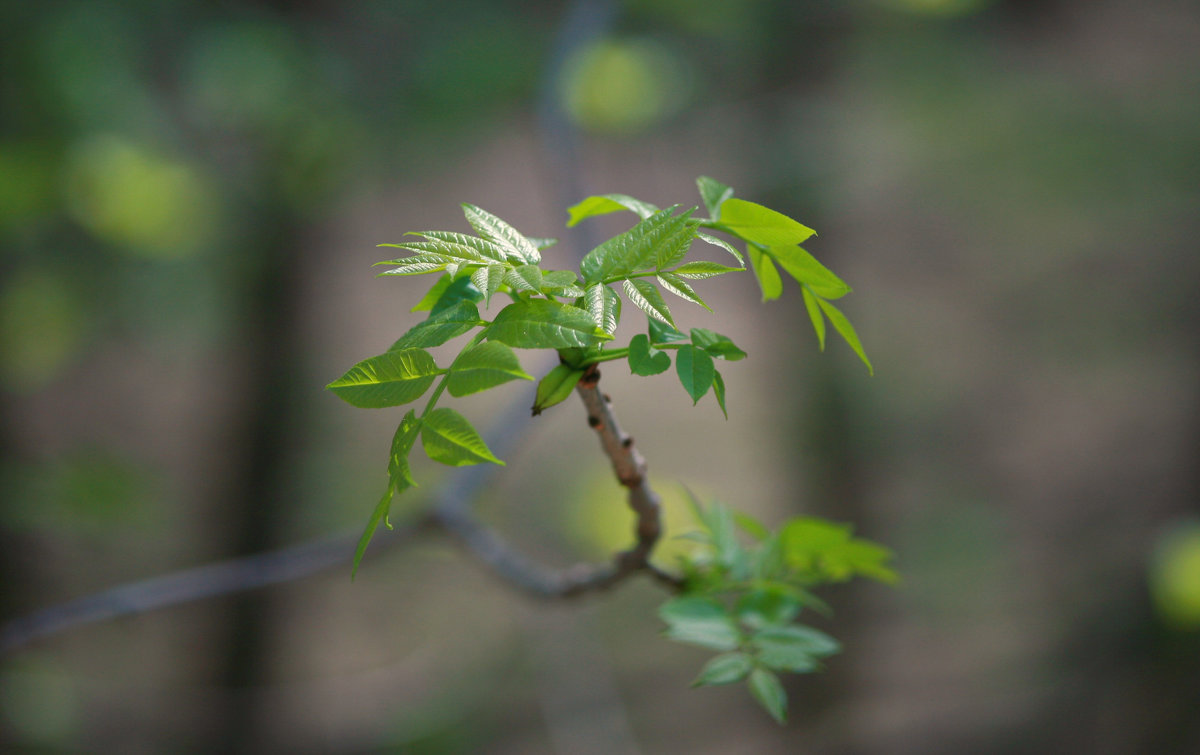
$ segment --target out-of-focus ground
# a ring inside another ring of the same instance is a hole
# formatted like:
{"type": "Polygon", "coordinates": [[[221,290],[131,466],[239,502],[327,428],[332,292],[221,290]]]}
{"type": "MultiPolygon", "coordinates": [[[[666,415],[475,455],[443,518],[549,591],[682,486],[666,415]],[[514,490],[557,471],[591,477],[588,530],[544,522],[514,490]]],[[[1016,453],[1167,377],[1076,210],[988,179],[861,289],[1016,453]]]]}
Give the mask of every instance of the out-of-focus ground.
{"type": "MultiPolygon", "coordinates": [[[[671,535],[686,531],[680,483],[775,521],[806,512],[846,521],[896,551],[902,586],[852,585],[824,592],[837,614],[817,621],[846,644],[824,674],[790,679],[791,724],[775,727],[739,687],[688,690],[705,654],[658,639],[657,588],[641,581],[578,603],[544,606],[509,591],[441,538],[420,539],[367,562],[353,584],[346,568],[278,587],[79,628],[36,642],[0,660],[0,747],[11,752],[816,753],[1200,752],[1200,474],[1200,254],[1200,9],[1192,2],[820,2],[632,3],[571,5],[602,43],[576,51],[563,83],[545,92],[554,36],[569,16],[559,4],[128,2],[0,3],[0,618],[7,619],[123,582],[362,526],[381,490],[395,412],[353,410],[320,388],[357,360],[382,351],[420,316],[407,311],[426,281],[373,278],[376,247],[412,229],[465,228],[457,203],[476,202],[530,234],[564,239],[550,254],[579,255],[582,234],[564,229],[564,153],[534,114],[561,95],[575,119],[580,187],[668,204],[695,201],[693,178],[707,173],[819,230],[808,248],[855,286],[844,305],[874,360],[873,378],[836,337],[820,355],[795,289],[764,305],[749,274],[699,282],[717,316],[677,305],[681,325],[719,328],[752,356],[727,366],[729,421],[708,397],[695,409],[671,379],[638,379],[612,364],[602,379],[668,501],[671,535]]],[[[624,543],[630,519],[578,406],[569,402],[510,430],[529,434],[477,503],[481,515],[531,554],[554,565],[601,558],[624,543]]],[[[532,384],[512,384],[461,403],[482,428],[505,401],[531,402],[532,384]]],[[[421,488],[396,507],[415,506],[445,473],[420,463],[421,488]]]]}

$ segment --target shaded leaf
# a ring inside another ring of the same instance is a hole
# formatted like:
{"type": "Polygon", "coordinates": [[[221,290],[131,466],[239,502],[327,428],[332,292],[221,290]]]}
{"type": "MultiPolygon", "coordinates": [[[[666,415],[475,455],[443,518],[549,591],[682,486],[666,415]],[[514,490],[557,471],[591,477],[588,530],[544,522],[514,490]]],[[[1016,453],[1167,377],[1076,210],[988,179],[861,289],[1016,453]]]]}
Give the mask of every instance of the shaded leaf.
{"type": "Polygon", "coordinates": [[[410,310],[411,312],[430,311],[453,281],[450,275],[443,275],[439,279],[420,301],[410,310]]]}
{"type": "Polygon", "coordinates": [[[527,237],[529,241],[535,245],[539,251],[552,247],[558,243],[558,238],[532,237],[527,237]]]}
{"type": "Polygon", "coordinates": [[[430,311],[432,316],[452,307],[461,301],[479,302],[484,299],[482,292],[476,288],[468,277],[464,277],[452,281],[443,292],[430,311]]]}
{"type": "Polygon", "coordinates": [[[728,419],[728,414],[726,406],[726,392],[724,380],[718,370],[714,369],[713,380],[712,386],[717,402],[727,421],[728,419]]]}
{"type": "Polygon", "coordinates": [[[798,625],[788,625],[786,626],[768,626],[758,631],[751,637],[751,644],[758,649],[779,648],[788,648],[818,657],[830,656],[841,651],[841,645],[830,636],[814,628],[798,625]]]}
{"type": "Polygon", "coordinates": [[[489,462],[504,466],[504,462],[494,456],[477,432],[461,414],[449,408],[438,408],[428,413],[424,418],[421,430],[421,440],[426,453],[432,460],[451,466],[461,466],[489,462]]]}
{"type": "Polygon", "coordinates": [[[496,341],[490,341],[475,346],[462,352],[451,366],[447,379],[447,389],[452,396],[459,397],[481,391],[517,379],[530,380],[534,379],[522,369],[515,353],[506,344],[496,341]]]}
{"type": "Polygon", "coordinates": [[[565,348],[589,346],[612,338],[597,326],[587,311],[551,300],[533,299],[514,302],[500,311],[487,331],[487,338],[505,343],[516,348],[565,348]]]}
{"type": "Polygon", "coordinates": [[[497,264],[479,268],[473,271],[470,276],[470,281],[477,289],[483,293],[485,304],[490,304],[490,299],[504,281],[509,268],[505,265],[497,264]]]}
{"type": "Polygon", "coordinates": [[[361,361],[327,387],[346,402],[361,408],[378,408],[401,405],[416,400],[430,387],[436,375],[442,373],[429,353],[420,349],[406,349],[387,353],[361,361]]]}
{"type": "Polygon", "coordinates": [[[681,341],[688,340],[688,336],[685,335],[672,326],[657,320],[652,319],[648,321],[648,326],[651,344],[663,344],[681,341]]]}
{"type": "Polygon", "coordinates": [[[647,336],[643,334],[637,334],[630,341],[628,359],[632,373],[642,376],[650,376],[662,373],[670,367],[670,358],[666,353],[652,347],[647,336]]]}
{"type": "Polygon", "coordinates": [[[408,467],[407,457],[415,440],[421,423],[410,410],[405,416],[394,434],[389,461],[389,481],[386,491],[374,508],[363,533],[357,545],[352,565],[352,580],[355,575],[368,546],[381,521],[390,529],[392,528],[388,515],[393,497],[415,484],[408,467]]]}
{"type": "Polygon", "coordinates": [[[749,676],[747,681],[749,689],[752,695],[778,723],[783,724],[786,718],[787,695],[777,675],[765,668],[756,668],[749,676]]]}
{"type": "Polygon", "coordinates": [[[722,358],[731,361],[736,361],[744,358],[748,355],[742,350],[728,337],[710,330],[702,328],[692,328],[691,333],[691,340],[694,345],[705,350],[712,356],[722,358]]]}
{"type": "Polygon", "coordinates": [[[705,395],[713,383],[713,377],[715,370],[711,356],[704,351],[690,345],[679,349],[676,358],[676,368],[680,381],[687,392],[693,399],[694,404],[705,395]]]}
{"type": "Polygon", "coordinates": [[[742,636],[734,621],[723,604],[713,599],[696,596],[686,596],[670,600],[660,606],[659,615],[668,625],[665,636],[673,640],[717,650],[734,650],[741,644],[742,636]]]}
{"type": "Polygon", "coordinates": [[[740,681],[747,677],[754,667],[754,663],[750,656],[740,652],[733,652],[719,655],[708,661],[692,684],[692,687],[721,685],[740,681]]]}

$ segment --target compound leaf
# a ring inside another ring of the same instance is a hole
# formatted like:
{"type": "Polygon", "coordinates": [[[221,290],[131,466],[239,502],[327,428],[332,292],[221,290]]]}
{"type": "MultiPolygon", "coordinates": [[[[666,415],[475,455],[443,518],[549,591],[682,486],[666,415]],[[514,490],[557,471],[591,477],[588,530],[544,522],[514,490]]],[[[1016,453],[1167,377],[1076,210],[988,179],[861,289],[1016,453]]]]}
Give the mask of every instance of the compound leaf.
{"type": "Polygon", "coordinates": [[[586,283],[593,283],[619,279],[639,270],[654,266],[661,248],[667,254],[672,254],[682,244],[685,249],[695,234],[695,225],[689,222],[690,210],[678,216],[673,216],[674,206],[660,211],[641,221],[631,229],[604,242],[589,252],[581,262],[581,272],[586,283]]]}
{"type": "Polygon", "coordinates": [[[401,405],[416,400],[430,387],[436,375],[441,373],[430,354],[422,349],[404,349],[387,353],[361,361],[327,387],[346,402],[361,408],[378,408],[401,405]]]}
{"type": "Polygon", "coordinates": [[[818,298],[818,303],[820,307],[839,334],[843,337],[868,368],[869,373],[873,375],[873,367],[865,352],[857,334],[854,328],[847,318],[833,305],[823,299],[818,298]]]}
{"type": "Polygon", "coordinates": [[[519,264],[538,264],[542,258],[535,244],[506,222],[494,215],[478,207],[468,203],[462,204],[466,219],[481,237],[495,242],[504,249],[507,258],[519,264]]]}
{"type": "Polygon", "coordinates": [[[820,350],[824,352],[826,336],[826,327],[824,317],[819,306],[817,297],[806,286],[802,288],[803,298],[808,315],[812,323],[817,336],[820,350]]]}
{"type": "Polygon", "coordinates": [[[568,209],[569,214],[568,227],[572,227],[587,218],[625,210],[633,211],[642,218],[646,218],[657,212],[658,208],[651,204],[622,194],[608,194],[589,197],[568,209]]]}
{"type": "Polygon", "coordinates": [[[678,275],[668,272],[662,272],[657,275],[657,279],[662,288],[679,297],[699,305],[711,312],[711,308],[702,300],[691,286],[678,275]]]}
{"type": "Polygon", "coordinates": [[[488,339],[503,342],[515,348],[551,348],[555,349],[590,346],[612,337],[599,328],[586,310],[548,299],[533,299],[513,302],[500,311],[487,331],[488,339]]]}
{"type": "Polygon", "coordinates": [[[432,241],[439,241],[454,244],[474,250],[477,254],[489,261],[499,263],[506,263],[506,249],[495,242],[488,239],[461,233],[449,231],[423,231],[416,234],[432,241]]]}
{"type": "Polygon", "coordinates": [[[451,466],[462,466],[488,462],[504,465],[504,462],[494,456],[472,425],[460,413],[448,408],[438,408],[430,412],[424,417],[421,429],[421,440],[426,453],[432,460],[451,466]]]}

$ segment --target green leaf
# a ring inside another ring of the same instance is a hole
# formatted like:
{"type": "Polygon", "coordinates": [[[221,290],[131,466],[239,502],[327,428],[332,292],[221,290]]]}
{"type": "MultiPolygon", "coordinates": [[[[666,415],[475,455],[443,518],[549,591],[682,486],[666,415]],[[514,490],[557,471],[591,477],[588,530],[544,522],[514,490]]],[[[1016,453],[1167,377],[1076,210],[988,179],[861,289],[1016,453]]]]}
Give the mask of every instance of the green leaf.
{"type": "Polygon", "coordinates": [[[608,285],[596,283],[588,286],[585,292],[585,303],[589,314],[592,319],[602,330],[610,335],[614,335],[620,319],[621,303],[619,296],[608,285]]]}
{"type": "Polygon", "coordinates": [[[660,211],[641,221],[631,229],[604,242],[589,252],[581,262],[581,272],[586,283],[613,281],[654,266],[661,250],[663,255],[674,255],[680,247],[686,249],[695,235],[695,226],[689,222],[691,210],[677,216],[672,215],[676,208],[672,207],[660,211]]]}
{"type": "Polygon", "coordinates": [[[691,279],[705,279],[731,272],[742,271],[744,267],[739,268],[731,267],[708,261],[695,261],[684,264],[673,271],[678,276],[691,279]]]}
{"type": "Polygon", "coordinates": [[[417,304],[410,310],[411,312],[430,311],[453,281],[450,275],[443,275],[417,304]]]}
{"type": "Polygon", "coordinates": [[[475,287],[483,293],[485,304],[490,304],[490,299],[504,281],[509,268],[501,263],[478,268],[471,273],[470,280],[475,287]]]}
{"type": "Polygon", "coordinates": [[[742,680],[748,676],[754,667],[754,663],[750,656],[740,652],[733,652],[719,655],[708,661],[692,684],[693,687],[719,685],[737,682],[742,680]]]}
{"type": "Polygon", "coordinates": [[[495,242],[504,249],[507,257],[518,264],[538,264],[541,259],[537,246],[505,221],[480,208],[468,203],[462,203],[464,215],[479,236],[495,242]]]}
{"type": "Polygon", "coordinates": [[[378,408],[401,405],[416,400],[430,387],[435,377],[442,372],[437,366],[429,353],[421,349],[404,349],[387,353],[361,361],[327,387],[346,402],[361,408],[378,408]]]}
{"type": "Polygon", "coordinates": [[[474,327],[484,324],[474,303],[466,300],[460,300],[450,307],[444,309],[411,328],[393,344],[389,351],[396,351],[413,348],[429,348],[441,345],[452,339],[469,331],[474,327]]]}
{"type": "Polygon", "coordinates": [[[450,261],[485,264],[499,261],[485,255],[472,245],[468,245],[436,239],[426,241],[382,244],[376,245],[382,247],[399,248],[414,252],[421,256],[435,255],[445,258],[450,261]]]}
{"type": "Polygon", "coordinates": [[[735,198],[729,198],[720,206],[719,226],[747,241],[766,246],[801,244],[816,233],[812,229],[783,214],[759,204],[735,198]]]}
{"type": "Polygon", "coordinates": [[[697,237],[701,240],[712,245],[720,247],[724,249],[734,257],[740,265],[745,266],[745,260],[742,254],[729,243],[720,238],[703,233],[697,233],[697,237]]]}
{"type": "Polygon", "coordinates": [[[719,181],[702,175],[697,180],[697,186],[704,203],[712,218],[718,217],[722,203],[734,195],[733,189],[719,181]]]}
{"type": "Polygon", "coordinates": [[[661,322],[657,320],[652,319],[648,321],[648,326],[651,344],[663,344],[681,341],[688,340],[688,337],[670,325],[661,322]]]}
{"type": "Polygon", "coordinates": [[[869,374],[873,375],[873,367],[865,352],[857,334],[854,328],[847,318],[833,305],[823,299],[817,299],[820,307],[839,334],[843,337],[868,368],[869,374]]]}
{"type": "Polygon", "coordinates": [[[432,240],[450,243],[473,250],[481,257],[492,262],[503,263],[507,261],[505,248],[493,241],[487,239],[451,231],[424,231],[416,234],[432,240]]]}
{"type": "Polygon", "coordinates": [[[820,350],[824,352],[826,337],[826,329],[824,317],[821,312],[818,298],[810,291],[808,287],[802,287],[802,292],[806,310],[815,330],[818,340],[820,350]]]}
{"type": "Polygon", "coordinates": [[[696,596],[685,596],[670,600],[660,606],[659,615],[669,625],[664,635],[672,640],[723,651],[734,650],[741,644],[742,635],[724,605],[714,599],[696,596]]]}
{"type": "Polygon", "coordinates": [[[678,350],[676,358],[677,373],[684,388],[693,399],[694,404],[707,393],[713,382],[713,375],[715,371],[712,358],[704,351],[693,346],[685,346],[678,350]]]}
{"type": "Polygon", "coordinates": [[[771,587],[764,587],[752,590],[746,593],[739,599],[735,610],[740,621],[745,625],[754,629],[762,629],[766,627],[789,624],[801,611],[803,603],[795,591],[771,587]]]}
{"type": "Polygon", "coordinates": [[[451,366],[447,381],[447,389],[452,396],[459,397],[482,391],[516,379],[533,380],[533,377],[523,370],[515,353],[506,345],[497,341],[490,341],[475,346],[462,352],[451,366]]]}
{"type": "Polygon", "coordinates": [[[643,279],[627,279],[623,281],[624,292],[630,301],[650,317],[674,326],[673,320],[669,310],[661,294],[654,285],[643,279]]]}
{"type": "Polygon", "coordinates": [[[759,283],[764,302],[779,298],[782,292],[782,279],[771,258],[752,245],[746,247],[753,271],[759,283]]]}
{"type": "Polygon", "coordinates": [[[420,422],[415,416],[413,412],[409,411],[397,428],[393,438],[389,463],[389,481],[386,491],[375,507],[364,531],[357,545],[352,565],[352,580],[355,575],[368,546],[381,521],[390,529],[392,528],[388,515],[393,497],[416,484],[409,470],[407,458],[419,430],[420,422]]]}
{"type": "Polygon", "coordinates": [[[500,341],[516,348],[551,348],[555,349],[591,346],[612,337],[599,328],[587,311],[551,300],[541,299],[516,301],[500,311],[487,331],[487,337],[491,340],[500,341]]]}
{"type": "Polygon", "coordinates": [[[736,524],[741,530],[759,542],[765,540],[770,536],[769,530],[759,521],[749,514],[735,511],[733,517],[736,524]]]}
{"type": "Polygon", "coordinates": [[[838,582],[848,580],[857,574],[892,584],[899,578],[887,564],[891,557],[891,552],[882,546],[860,538],[853,538],[850,525],[834,523],[815,517],[799,517],[789,521],[778,532],[786,563],[792,568],[824,580],[838,582]]]}
{"type": "Polygon", "coordinates": [[[432,460],[451,466],[461,466],[489,462],[504,466],[504,462],[495,457],[469,422],[460,413],[448,408],[437,408],[425,415],[421,431],[421,440],[426,453],[432,460]]]}
{"type": "Polygon", "coordinates": [[[851,287],[800,246],[776,246],[770,248],[768,253],[786,271],[800,283],[809,286],[816,295],[828,299],[837,299],[851,292],[851,287]]]}
{"type": "Polygon", "coordinates": [[[765,668],[755,668],[748,677],[748,687],[752,695],[778,723],[783,724],[786,718],[787,695],[777,675],[765,668]]]}
{"type": "Polygon", "coordinates": [[[476,302],[483,301],[484,297],[481,291],[475,287],[468,277],[464,277],[452,281],[443,292],[431,309],[431,315],[435,315],[454,306],[461,301],[467,301],[476,302]]]}
{"type": "Polygon", "coordinates": [[[691,333],[691,340],[694,345],[704,350],[713,357],[723,358],[729,361],[735,361],[745,358],[748,354],[735,345],[733,341],[726,336],[704,328],[692,328],[691,333]]]}
{"type": "Polygon", "coordinates": [[[726,392],[724,380],[720,373],[714,368],[713,380],[712,387],[718,404],[722,411],[727,421],[728,419],[728,414],[726,406],[726,392]]]}
{"type": "Polygon", "coordinates": [[[630,341],[628,359],[632,373],[641,376],[650,376],[662,373],[670,367],[670,357],[665,352],[655,349],[650,345],[648,337],[644,334],[637,334],[630,341]]]}
{"type": "Polygon", "coordinates": [[[584,289],[580,287],[576,273],[571,271],[559,270],[559,271],[542,272],[542,283],[541,292],[550,295],[577,297],[584,295],[584,289]]]}
{"type": "Polygon", "coordinates": [[[536,265],[522,265],[511,270],[506,273],[503,279],[515,290],[539,293],[543,285],[543,277],[540,268],[536,265]]]}
{"type": "Polygon", "coordinates": [[[703,301],[689,284],[679,276],[669,272],[662,272],[657,275],[657,279],[662,288],[679,297],[697,304],[711,312],[711,308],[703,301]]]}
{"type": "Polygon", "coordinates": [[[558,364],[538,383],[532,413],[535,417],[548,408],[565,400],[573,391],[584,373],[583,369],[576,369],[564,364],[558,364]]]}
{"type": "Polygon", "coordinates": [[[416,255],[407,258],[385,261],[377,264],[397,265],[395,267],[378,274],[382,276],[403,276],[423,274],[440,271],[446,268],[450,261],[443,257],[436,255],[416,255]]]}
{"type": "Polygon", "coordinates": [[[539,251],[556,245],[558,242],[558,238],[534,237],[525,237],[537,247],[539,251]]]}
{"type": "Polygon", "coordinates": [[[657,211],[657,207],[653,205],[622,194],[608,194],[589,197],[568,209],[569,214],[568,227],[572,227],[587,218],[624,210],[629,210],[634,212],[642,218],[648,217],[657,211]]]}
{"type": "Polygon", "coordinates": [[[812,656],[821,657],[832,655],[841,651],[841,645],[830,636],[813,628],[799,625],[789,625],[787,626],[768,626],[755,633],[751,639],[751,644],[758,649],[785,648],[805,653],[812,656]]]}

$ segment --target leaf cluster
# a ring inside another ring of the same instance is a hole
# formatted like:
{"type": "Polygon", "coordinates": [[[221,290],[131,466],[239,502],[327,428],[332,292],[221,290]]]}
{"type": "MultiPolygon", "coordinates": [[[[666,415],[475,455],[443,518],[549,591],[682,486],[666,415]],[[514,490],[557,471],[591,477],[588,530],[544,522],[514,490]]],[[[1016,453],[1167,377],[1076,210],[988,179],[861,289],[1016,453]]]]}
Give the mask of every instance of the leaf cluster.
{"type": "Polygon", "coordinates": [[[889,565],[891,553],[884,547],[853,536],[851,527],[812,517],[794,518],[772,533],[756,520],[718,503],[704,508],[693,498],[693,508],[700,530],[684,536],[700,544],[682,563],[686,579],[683,594],[664,603],[658,613],[668,626],[664,635],[671,640],[719,651],[702,669],[692,686],[718,685],[745,681],[751,694],[777,721],[784,722],[787,698],[778,674],[819,671],[823,659],[841,650],[838,642],[821,631],[797,622],[804,608],[827,614],[830,609],[810,591],[817,586],[861,576],[892,584],[898,577],[889,565]]]}

